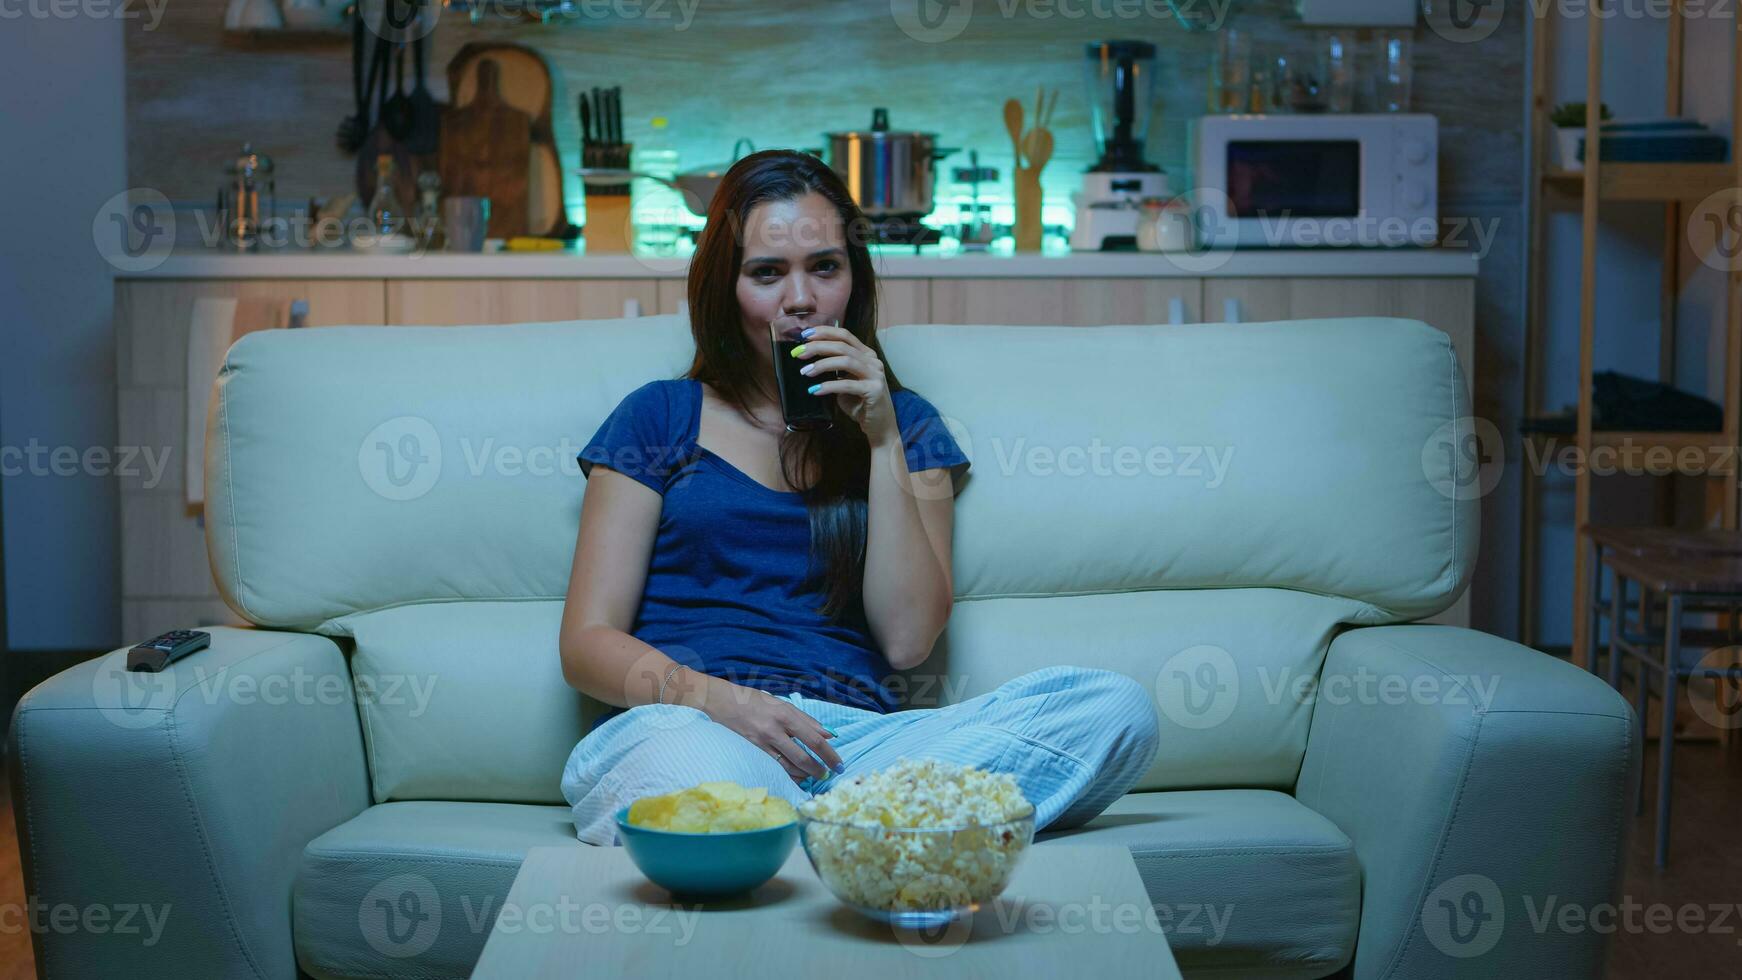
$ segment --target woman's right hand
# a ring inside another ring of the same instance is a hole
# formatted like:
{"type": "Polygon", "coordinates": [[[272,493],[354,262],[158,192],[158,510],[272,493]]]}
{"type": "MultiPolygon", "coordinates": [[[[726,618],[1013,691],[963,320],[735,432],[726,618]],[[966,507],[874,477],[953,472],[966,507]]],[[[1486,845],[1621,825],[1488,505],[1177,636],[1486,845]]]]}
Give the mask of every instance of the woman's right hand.
{"type": "Polygon", "coordinates": [[[842,760],[828,743],[830,735],[816,720],[787,701],[761,690],[733,683],[709,675],[702,710],[713,720],[733,730],[777,760],[796,783],[809,777],[821,780],[830,775],[794,739],[809,747],[831,767],[841,768],[842,760]]]}

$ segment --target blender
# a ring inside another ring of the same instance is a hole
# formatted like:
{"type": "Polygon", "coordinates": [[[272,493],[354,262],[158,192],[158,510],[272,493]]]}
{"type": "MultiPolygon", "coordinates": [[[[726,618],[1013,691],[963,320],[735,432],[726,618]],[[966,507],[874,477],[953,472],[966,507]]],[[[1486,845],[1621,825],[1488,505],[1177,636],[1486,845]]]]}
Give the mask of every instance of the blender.
{"type": "Polygon", "coordinates": [[[1081,192],[1071,195],[1076,207],[1076,221],[1069,243],[1073,250],[1135,250],[1141,199],[1167,196],[1167,172],[1143,159],[1154,93],[1155,45],[1144,41],[1116,40],[1087,44],[1085,71],[1098,161],[1084,172],[1081,192]]]}

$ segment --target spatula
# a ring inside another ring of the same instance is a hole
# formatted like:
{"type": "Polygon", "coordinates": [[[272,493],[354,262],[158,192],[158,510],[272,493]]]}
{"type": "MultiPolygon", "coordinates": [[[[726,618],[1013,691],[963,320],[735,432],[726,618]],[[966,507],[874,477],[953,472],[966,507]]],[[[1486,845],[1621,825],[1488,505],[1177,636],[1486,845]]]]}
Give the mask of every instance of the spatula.
{"type": "Polygon", "coordinates": [[[1009,98],[1004,105],[1004,114],[1005,124],[1010,137],[1015,158],[1015,167],[1019,168],[1023,167],[1022,142],[1023,110],[1020,101],[1014,98],[1009,98]]]}
{"type": "Polygon", "coordinates": [[[410,113],[410,130],[405,139],[408,149],[414,154],[427,154],[436,152],[439,146],[440,122],[440,109],[426,85],[425,38],[420,36],[413,41],[414,62],[416,71],[414,88],[409,97],[410,113]]]}

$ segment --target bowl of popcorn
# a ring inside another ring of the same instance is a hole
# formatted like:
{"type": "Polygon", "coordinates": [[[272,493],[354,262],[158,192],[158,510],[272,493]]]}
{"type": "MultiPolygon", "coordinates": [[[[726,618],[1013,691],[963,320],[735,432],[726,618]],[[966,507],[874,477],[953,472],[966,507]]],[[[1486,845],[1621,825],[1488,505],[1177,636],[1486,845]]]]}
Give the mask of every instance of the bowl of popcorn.
{"type": "Polygon", "coordinates": [[[648,879],[675,895],[717,898],[745,893],[770,880],[782,867],[797,841],[796,812],[792,804],[760,787],[746,787],[731,781],[710,781],[675,792],[639,798],[617,812],[616,823],[629,858],[648,879]]]}
{"type": "Polygon", "coordinates": [[[1002,893],[1034,833],[1034,810],[1010,775],[927,759],[905,759],[881,771],[842,781],[798,807],[800,841],[819,878],[841,902],[872,919],[908,928],[935,928],[976,910],[1002,893]]]}

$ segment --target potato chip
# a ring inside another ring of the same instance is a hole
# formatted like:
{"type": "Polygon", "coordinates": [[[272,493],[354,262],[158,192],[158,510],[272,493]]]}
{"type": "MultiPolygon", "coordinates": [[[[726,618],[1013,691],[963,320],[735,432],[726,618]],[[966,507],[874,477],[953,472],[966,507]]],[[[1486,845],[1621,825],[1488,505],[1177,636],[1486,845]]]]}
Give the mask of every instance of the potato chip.
{"type": "Polygon", "coordinates": [[[672,831],[699,833],[737,832],[770,828],[797,821],[797,814],[793,806],[782,798],[769,795],[768,787],[746,787],[731,781],[710,781],[679,791],[636,799],[630,806],[626,820],[633,826],[672,831]]]}

